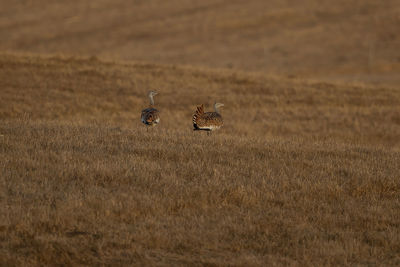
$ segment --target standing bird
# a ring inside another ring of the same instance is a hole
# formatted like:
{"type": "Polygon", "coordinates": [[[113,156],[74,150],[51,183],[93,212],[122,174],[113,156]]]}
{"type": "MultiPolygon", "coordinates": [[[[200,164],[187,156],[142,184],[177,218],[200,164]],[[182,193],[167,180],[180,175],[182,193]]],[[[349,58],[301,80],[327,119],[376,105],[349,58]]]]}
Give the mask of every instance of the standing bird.
{"type": "Polygon", "coordinates": [[[148,126],[154,126],[158,124],[160,120],[159,113],[159,111],[155,108],[154,107],[154,101],[153,96],[154,96],[159,93],[154,91],[150,91],[148,94],[148,96],[150,100],[150,106],[142,111],[141,116],[141,122],[148,126]]]}
{"type": "Polygon", "coordinates": [[[193,116],[193,122],[194,130],[200,130],[211,131],[219,129],[223,124],[223,120],[222,117],[219,112],[219,107],[221,107],[225,105],[221,103],[215,103],[214,106],[215,112],[204,112],[204,106],[202,105],[198,107],[194,115],[193,116]]]}

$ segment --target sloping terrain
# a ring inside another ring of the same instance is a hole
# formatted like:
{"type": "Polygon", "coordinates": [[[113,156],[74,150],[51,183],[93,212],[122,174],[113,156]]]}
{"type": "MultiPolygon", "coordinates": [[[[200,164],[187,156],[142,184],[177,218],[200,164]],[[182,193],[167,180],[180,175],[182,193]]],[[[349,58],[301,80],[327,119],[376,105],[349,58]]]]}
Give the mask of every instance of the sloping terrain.
{"type": "Polygon", "coordinates": [[[154,99],[164,115],[159,128],[166,131],[175,130],[190,132],[192,128],[191,117],[197,105],[205,104],[206,110],[211,110],[215,101],[227,104],[222,111],[226,119],[224,133],[229,135],[258,137],[287,136],[317,137],[327,139],[393,146],[398,147],[400,91],[395,88],[359,86],[348,84],[336,84],[298,79],[286,79],[275,76],[271,77],[224,70],[207,70],[169,65],[162,65],[139,63],[135,64],[103,62],[95,58],[51,57],[42,58],[35,56],[22,57],[3,54],[0,58],[2,66],[0,75],[1,83],[0,114],[2,119],[19,118],[25,114],[33,119],[81,122],[85,124],[93,120],[105,122],[121,127],[140,127],[140,111],[148,105],[147,92],[151,90],[157,90],[161,93],[154,99]]]}
{"type": "Polygon", "coordinates": [[[0,57],[0,230],[0,265],[128,265],[306,265],[400,265],[400,218],[398,213],[400,200],[400,145],[400,91],[396,88],[321,82],[224,70],[214,70],[168,65],[103,61],[95,57],[39,56],[20,56],[2,53],[0,57]],[[210,109],[215,100],[223,103],[224,128],[210,135],[192,131],[191,118],[196,106],[203,103],[210,109]],[[161,125],[148,129],[139,122],[140,111],[148,105],[147,90],[159,90],[154,102],[161,112],[161,125]]]}
{"type": "Polygon", "coordinates": [[[234,68],[240,70],[255,71],[343,81],[396,85],[400,85],[400,5],[398,0],[344,0],[336,1],[320,0],[288,1],[272,0],[228,1],[224,0],[184,1],[179,0],[125,1],[120,0],[82,1],[60,1],[39,0],[35,1],[1,1],[0,24],[0,50],[5,51],[92,56],[122,60],[142,60],[155,63],[182,64],[211,67],[234,68]]]}

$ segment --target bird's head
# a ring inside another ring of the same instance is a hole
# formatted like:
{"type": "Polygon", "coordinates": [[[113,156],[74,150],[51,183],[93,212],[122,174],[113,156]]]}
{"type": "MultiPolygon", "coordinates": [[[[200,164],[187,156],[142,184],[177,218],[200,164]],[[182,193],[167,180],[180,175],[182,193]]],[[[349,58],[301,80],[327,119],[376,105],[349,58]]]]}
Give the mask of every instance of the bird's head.
{"type": "Polygon", "coordinates": [[[158,92],[156,91],[150,91],[149,94],[149,96],[154,96],[158,94],[158,92]]]}
{"type": "Polygon", "coordinates": [[[216,102],[214,105],[214,107],[218,109],[219,108],[225,106],[223,105],[225,104],[221,103],[216,102]]]}

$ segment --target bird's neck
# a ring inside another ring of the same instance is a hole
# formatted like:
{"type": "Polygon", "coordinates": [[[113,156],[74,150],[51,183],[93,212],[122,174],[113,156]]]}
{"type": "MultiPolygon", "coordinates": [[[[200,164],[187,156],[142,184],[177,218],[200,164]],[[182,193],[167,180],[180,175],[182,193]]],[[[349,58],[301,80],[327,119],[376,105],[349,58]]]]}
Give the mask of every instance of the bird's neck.
{"type": "Polygon", "coordinates": [[[219,114],[219,110],[215,104],[214,107],[215,112],[219,114]]]}
{"type": "Polygon", "coordinates": [[[149,97],[150,101],[150,106],[153,106],[154,104],[153,94],[152,96],[150,93],[149,97]]]}

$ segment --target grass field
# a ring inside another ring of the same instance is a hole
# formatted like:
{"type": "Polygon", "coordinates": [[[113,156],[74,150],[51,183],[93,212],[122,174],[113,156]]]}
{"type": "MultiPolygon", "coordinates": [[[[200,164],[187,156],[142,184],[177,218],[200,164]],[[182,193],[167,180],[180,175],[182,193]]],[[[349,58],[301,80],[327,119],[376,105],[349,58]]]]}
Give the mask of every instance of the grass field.
{"type": "Polygon", "coordinates": [[[1,265],[35,265],[39,264],[94,265],[98,264],[115,265],[145,264],[176,265],[334,265],[398,265],[400,261],[400,182],[399,178],[400,160],[400,91],[396,89],[336,84],[270,77],[225,70],[207,70],[169,65],[109,62],[91,58],[19,56],[4,54],[0,56],[1,115],[0,135],[1,211],[1,265]],[[226,104],[222,112],[226,126],[211,135],[192,131],[191,116],[197,104],[204,103],[209,109],[215,99],[226,104]],[[155,104],[161,111],[161,125],[148,129],[140,123],[140,110],[147,105],[146,92],[151,89],[159,89],[155,104]]]}
{"type": "Polygon", "coordinates": [[[170,266],[396,266],[400,265],[400,10],[398,1],[353,0],[327,1],[256,0],[244,1],[205,0],[93,1],[0,1],[0,202],[0,266],[147,266],[151,265],[170,266]],[[197,105],[203,104],[210,112],[215,101],[223,103],[224,127],[211,134],[193,131],[192,117],[197,105]],[[155,103],[162,115],[159,126],[147,128],[140,121],[141,110],[148,106],[147,92],[158,90],[155,103]]]}
{"type": "Polygon", "coordinates": [[[300,1],[288,0],[249,0],[245,1],[231,0],[168,0],[131,1],[117,0],[106,0],[90,1],[72,0],[67,2],[46,0],[24,1],[0,1],[3,10],[0,14],[0,50],[5,51],[84,56],[94,55],[113,60],[141,60],[154,63],[183,64],[206,67],[219,67],[311,78],[321,78],[325,80],[359,82],[392,85],[400,85],[400,5],[398,0],[377,1],[373,0],[304,0],[300,1]]]}

